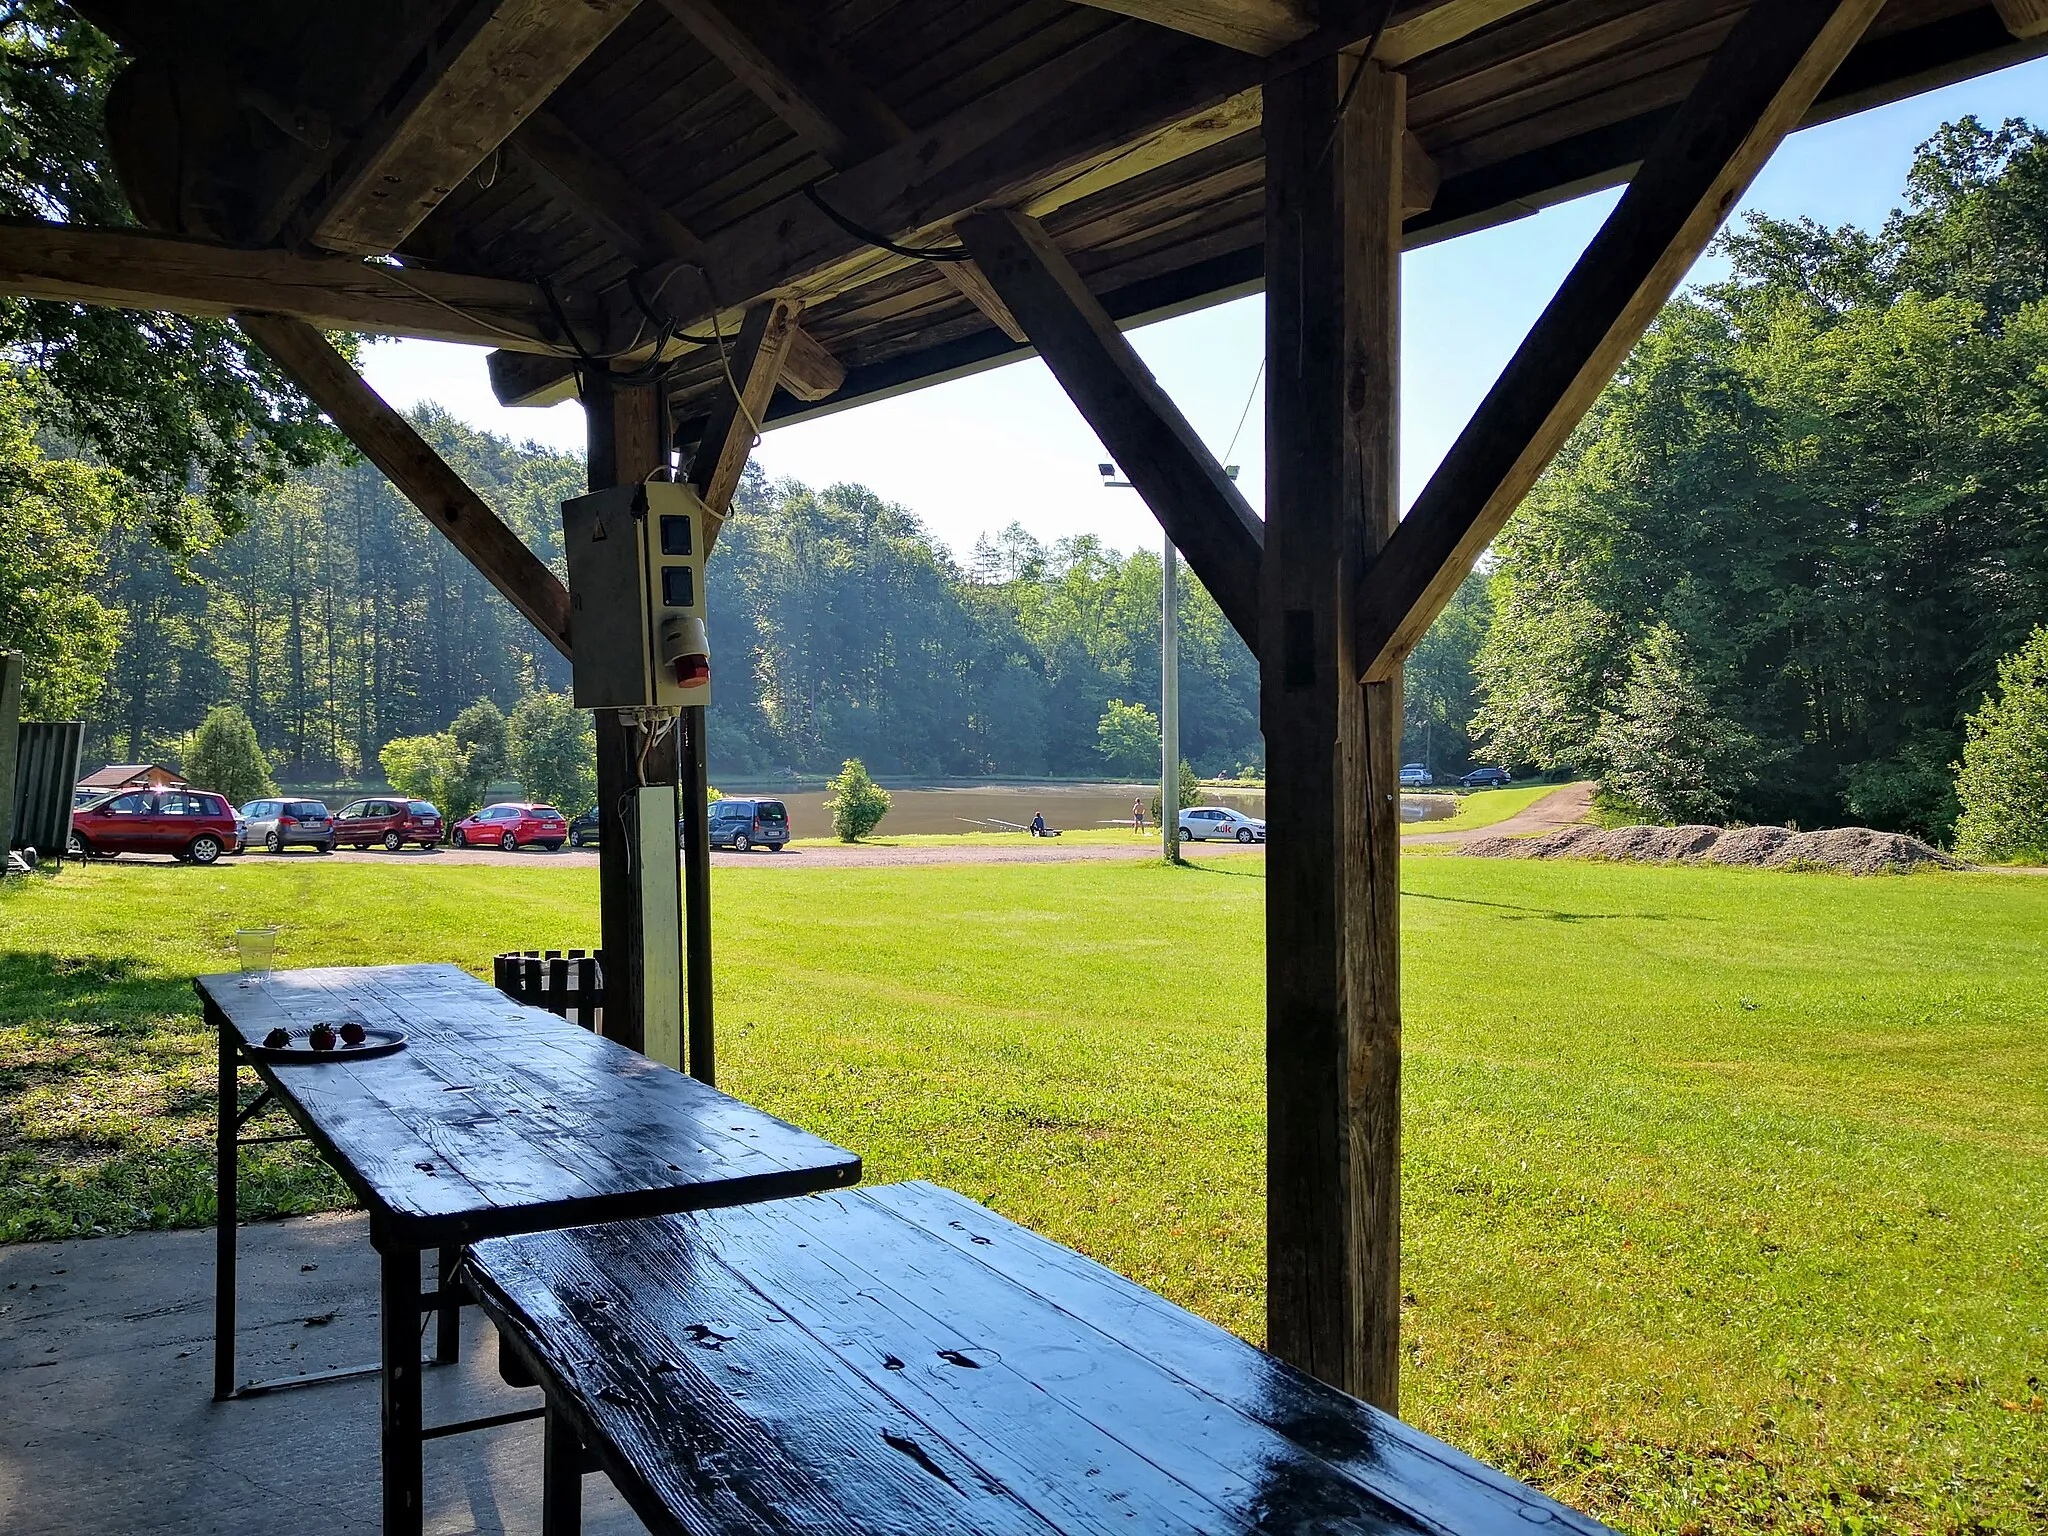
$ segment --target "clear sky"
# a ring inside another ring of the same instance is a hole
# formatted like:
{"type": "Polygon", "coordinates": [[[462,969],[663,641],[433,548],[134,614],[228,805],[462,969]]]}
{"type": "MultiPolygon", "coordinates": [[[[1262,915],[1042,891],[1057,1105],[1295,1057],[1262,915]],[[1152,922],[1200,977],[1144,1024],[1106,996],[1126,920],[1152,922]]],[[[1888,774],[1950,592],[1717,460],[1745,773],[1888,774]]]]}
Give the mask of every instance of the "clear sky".
{"type": "MultiPolygon", "coordinates": [[[[1122,549],[1160,537],[1135,492],[1103,490],[1096,465],[1108,455],[1042,364],[1034,358],[969,378],[768,433],[755,453],[769,475],[811,482],[857,481],[910,509],[940,538],[965,555],[979,534],[1018,521],[1043,541],[1089,531],[1122,549]]],[[[1618,196],[1609,192],[1408,255],[1404,261],[1402,469],[1404,500],[1413,499],[1618,196]]],[[[2048,118],[2048,59],[1803,132],[1784,144],[1741,206],[1780,217],[1875,226],[1896,205],[1914,149],[1942,123],[1971,113],[1991,124],[2012,116],[2048,118]]],[[[1262,499],[1262,398],[1251,397],[1262,348],[1262,298],[1252,297],[1131,332],[1135,346],[1209,446],[1242,466],[1240,485],[1256,508],[1262,499]],[[1252,405],[1234,449],[1229,446],[1249,397],[1252,405]]],[[[500,409],[489,392],[482,350],[416,340],[374,344],[363,355],[370,382],[401,407],[428,398],[484,429],[580,451],[584,435],[581,408],[572,402],[545,411],[500,409]]],[[[1711,256],[1693,274],[1695,279],[1718,275],[1711,256]]]]}

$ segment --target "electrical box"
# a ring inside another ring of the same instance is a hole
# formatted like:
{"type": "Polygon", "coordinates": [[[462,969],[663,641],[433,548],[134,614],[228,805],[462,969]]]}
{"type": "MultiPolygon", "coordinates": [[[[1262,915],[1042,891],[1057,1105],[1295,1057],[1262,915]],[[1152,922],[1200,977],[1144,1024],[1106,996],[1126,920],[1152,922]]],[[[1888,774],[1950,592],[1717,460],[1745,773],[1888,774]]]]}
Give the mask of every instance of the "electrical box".
{"type": "Polygon", "coordinates": [[[608,489],[564,502],[563,519],[571,604],[574,704],[585,709],[679,708],[710,703],[710,669],[704,598],[705,508],[693,488],[685,484],[653,481],[608,489]]]}

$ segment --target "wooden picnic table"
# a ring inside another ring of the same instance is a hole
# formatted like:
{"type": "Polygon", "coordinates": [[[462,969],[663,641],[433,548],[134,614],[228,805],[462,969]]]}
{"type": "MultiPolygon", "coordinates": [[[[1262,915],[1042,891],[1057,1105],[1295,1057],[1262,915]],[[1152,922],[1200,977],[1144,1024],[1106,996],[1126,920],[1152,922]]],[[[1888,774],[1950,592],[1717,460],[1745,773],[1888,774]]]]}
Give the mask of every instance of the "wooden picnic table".
{"type": "Polygon", "coordinates": [[[908,1533],[1358,1533],[1369,1536],[1526,1536],[1538,1528],[1594,1536],[1608,1528],[1257,1349],[1120,1276],[947,1190],[916,1182],[707,1213],[491,1240],[471,1247],[464,1268],[510,1359],[547,1392],[543,1532],[567,1536],[579,1529],[581,1476],[600,1467],[654,1533],[862,1536],[908,1533]]]}
{"type": "Polygon", "coordinates": [[[215,1397],[224,1399],[375,1371],[381,1374],[385,1531],[411,1533],[421,1529],[423,1442],[442,1435],[533,1416],[526,1412],[431,1428],[423,1424],[420,1386],[421,1318],[438,1315],[436,1360],[453,1361],[459,1351],[459,1307],[469,1298],[453,1275],[465,1246],[483,1238],[774,1199],[853,1184],[861,1173],[860,1158],[652,1060],[540,1010],[521,1005],[451,964],[204,975],[194,982],[219,1039],[218,1196],[215,1397]],[[272,1103],[285,1108],[370,1214],[370,1239],[381,1259],[381,1359],[374,1365],[239,1387],[234,1378],[237,1152],[246,1143],[293,1137],[241,1136],[241,1129],[272,1103]],[[393,1055],[299,1065],[267,1060],[253,1050],[275,1026],[295,1030],[350,1021],[403,1031],[408,1043],[393,1055]],[[439,1284],[423,1295],[421,1254],[439,1249],[439,1284]],[[239,1073],[247,1065],[265,1086],[252,1102],[240,1102],[239,1073]]]}

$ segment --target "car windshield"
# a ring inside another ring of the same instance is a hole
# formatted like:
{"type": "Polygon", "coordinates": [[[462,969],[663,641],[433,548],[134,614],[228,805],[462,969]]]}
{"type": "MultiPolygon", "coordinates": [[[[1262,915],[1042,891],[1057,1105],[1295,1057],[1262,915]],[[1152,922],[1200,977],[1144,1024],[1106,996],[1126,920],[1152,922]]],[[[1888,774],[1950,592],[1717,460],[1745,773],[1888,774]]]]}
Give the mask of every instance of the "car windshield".
{"type": "Polygon", "coordinates": [[[327,817],[329,813],[324,804],[311,801],[295,801],[287,803],[284,813],[296,819],[301,818],[321,819],[327,817]]]}
{"type": "Polygon", "coordinates": [[[758,815],[763,818],[773,820],[786,820],[786,811],[784,805],[779,802],[768,801],[758,803],[758,815]]]}
{"type": "Polygon", "coordinates": [[[532,815],[537,818],[544,819],[560,819],[560,812],[551,806],[543,805],[532,806],[532,815]]]}
{"type": "Polygon", "coordinates": [[[437,808],[430,803],[422,801],[412,801],[408,803],[408,810],[414,815],[430,817],[438,817],[439,813],[437,808]]]}

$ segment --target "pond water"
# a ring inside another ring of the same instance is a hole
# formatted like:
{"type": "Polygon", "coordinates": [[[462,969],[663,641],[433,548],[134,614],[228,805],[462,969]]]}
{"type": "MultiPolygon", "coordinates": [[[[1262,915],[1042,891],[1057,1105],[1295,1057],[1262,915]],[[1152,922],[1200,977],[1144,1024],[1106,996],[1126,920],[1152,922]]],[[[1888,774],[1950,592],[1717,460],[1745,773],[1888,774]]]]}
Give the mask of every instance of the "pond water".
{"type": "MultiPolygon", "coordinates": [[[[1130,825],[1134,798],[1149,809],[1157,784],[1098,782],[1049,785],[974,784],[918,788],[889,788],[893,803],[880,835],[1003,833],[1023,830],[1034,814],[1043,814],[1049,826],[1062,830],[1087,830],[1130,825]]],[[[788,808],[794,838],[830,836],[830,813],[823,807],[829,793],[819,790],[795,792],[736,784],[720,784],[727,793],[779,798],[788,808]]],[[[1265,793],[1261,788],[1204,790],[1202,803],[1226,806],[1257,818],[1265,815],[1265,793]]],[[[1455,814],[1455,796],[1421,796],[1403,798],[1403,821],[1434,819],[1455,814]]]]}

